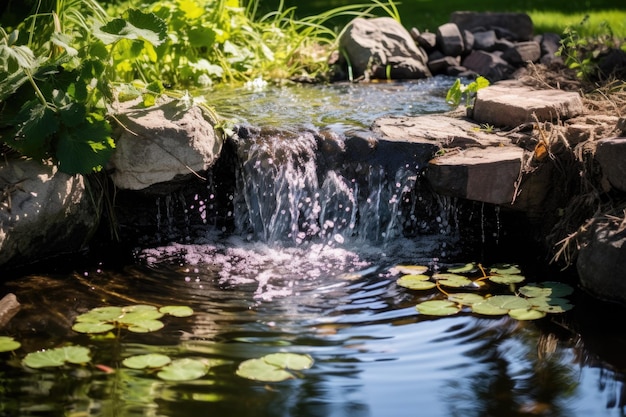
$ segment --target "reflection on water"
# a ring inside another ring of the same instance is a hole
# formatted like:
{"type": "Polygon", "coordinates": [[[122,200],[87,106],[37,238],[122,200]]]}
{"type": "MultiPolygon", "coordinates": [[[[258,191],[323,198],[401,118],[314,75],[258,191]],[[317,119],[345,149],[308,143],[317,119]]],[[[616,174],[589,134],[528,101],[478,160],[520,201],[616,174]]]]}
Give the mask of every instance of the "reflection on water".
{"type": "MultiPolygon", "coordinates": [[[[623,375],[587,351],[571,320],[519,322],[506,318],[477,318],[468,315],[434,320],[418,315],[413,305],[430,294],[420,295],[397,286],[389,267],[403,261],[436,263],[437,241],[399,241],[382,248],[359,245],[358,253],[349,244],[282,248],[235,238],[223,238],[207,235],[203,244],[171,245],[140,251],[137,264],[118,269],[105,264],[66,276],[29,276],[7,283],[3,291],[16,292],[24,308],[2,333],[13,335],[25,344],[16,357],[2,354],[0,403],[1,415],[153,416],[235,415],[240,416],[488,416],[617,416],[623,413],[623,375]],[[145,336],[123,332],[118,339],[91,339],[68,330],[74,316],[98,305],[123,305],[133,303],[191,305],[197,314],[187,319],[170,319],[163,330],[145,336]],[[120,360],[127,356],[155,351],[175,357],[209,358],[220,361],[205,378],[192,382],[167,383],[146,372],[120,368],[120,360]],[[240,361],[278,351],[309,353],[316,363],[293,380],[270,384],[246,380],[234,375],[240,361]],[[108,374],[93,366],[33,371],[18,366],[17,359],[27,351],[69,343],[88,344],[94,353],[94,362],[114,368],[117,372],[108,374]]],[[[624,339],[624,334],[614,329],[614,337],[624,339]]]]}

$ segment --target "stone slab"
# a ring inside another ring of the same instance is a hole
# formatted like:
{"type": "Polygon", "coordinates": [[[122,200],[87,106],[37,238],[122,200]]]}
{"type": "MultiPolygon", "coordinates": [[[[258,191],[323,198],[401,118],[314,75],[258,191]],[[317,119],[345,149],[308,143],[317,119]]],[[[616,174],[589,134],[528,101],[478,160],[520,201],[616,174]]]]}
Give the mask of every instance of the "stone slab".
{"type": "Polygon", "coordinates": [[[473,110],[473,119],[480,123],[486,123],[498,126],[516,127],[523,124],[535,121],[535,115],[539,122],[548,121],[565,120],[583,114],[584,108],[579,93],[547,89],[539,90],[524,86],[516,82],[501,82],[478,91],[473,110]]]}

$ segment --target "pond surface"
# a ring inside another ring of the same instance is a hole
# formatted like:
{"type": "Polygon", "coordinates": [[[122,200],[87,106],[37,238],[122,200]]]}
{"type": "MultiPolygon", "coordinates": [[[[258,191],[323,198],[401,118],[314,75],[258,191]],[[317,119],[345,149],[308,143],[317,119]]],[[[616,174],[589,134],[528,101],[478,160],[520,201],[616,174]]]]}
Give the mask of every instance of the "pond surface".
{"type": "MultiPolygon", "coordinates": [[[[208,225],[192,239],[138,248],[122,262],[114,255],[98,254],[9,279],[1,286],[0,294],[15,293],[23,308],[0,332],[23,343],[14,353],[0,353],[0,416],[196,416],[200,415],[336,417],[473,416],[622,416],[626,410],[624,309],[595,302],[578,291],[571,298],[574,310],[535,321],[519,321],[506,316],[475,316],[466,311],[443,319],[417,313],[416,304],[438,296],[437,290],[415,291],[398,286],[398,264],[422,264],[437,272],[452,262],[483,261],[472,248],[460,247],[459,230],[451,225],[455,203],[442,199],[436,231],[407,238],[390,232],[382,239],[372,239],[332,227],[333,233],[296,240],[237,231],[228,235],[208,225]],[[165,317],[163,329],[150,333],[133,333],[124,329],[104,337],[91,338],[70,330],[76,316],[100,305],[189,305],[195,312],[190,318],[165,317]],[[159,379],[154,372],[126,368],[120,362],[131,355],[161,353],[174,358],[196,358],[213,364],[206,376],[190,381],[170,382],[159,379]],[[294,378],[280,382],[251,381],[235,374],[241,362],[276,352],[307,354],[315,360],[312,368],[294,372],[294,378]],[[27,353],[69,344],[89,346],[93,358],[89,364],[30,370],[20,362],[27,353]]],[[[365,128],[381,114],[420,114],[446,110],[443,98],[451,80],[438,78],[424,82],[241,90],[236,101],[226,97],[219,103],[248,122],[291,128],[328,128],[341,133],[365,128]]],[[[538,263],[520,265],[528,281],[565,280],[538,263]]],[[[480,207],[473,216],[480,229],[483,223],[500,224],[499,212],[480,207]]],[[[515,262],[519,254],[508,248],[489,260],[515,262]]],[[[283,195],[271,195],[274,200],[293,199],[297,191],[288,187],[283,195]]],[[[371,205],[355,206],[372,212],[368,222],[382,216],[371,205]]],[[[281,176],[309,175],[304,171],[285,170],[281,176]]],[[[498,241],[497,229],[482,239],[498,241]]],[[[323,200],[314,205],[324,212],[323,200]]]]}

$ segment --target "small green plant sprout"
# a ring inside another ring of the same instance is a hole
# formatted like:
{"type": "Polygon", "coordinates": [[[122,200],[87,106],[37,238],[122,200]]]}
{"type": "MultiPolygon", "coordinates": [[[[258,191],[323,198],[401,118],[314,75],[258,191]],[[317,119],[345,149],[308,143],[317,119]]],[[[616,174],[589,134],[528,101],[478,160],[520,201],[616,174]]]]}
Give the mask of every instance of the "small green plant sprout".
{"type": "Polygon", "coordinates": [[[75,324],[71,327],[75,331],[81,333],[96,334],[108,332],[116,328],[125,328],[132,332],[139,333],[145,333],[155,331],[161,329],[164,325],[163,321],[158,320],[166,314],[177,317],[187,317],[192,315],[193,311],[190,307],[184,306],[166,306],[159,308],[149,305],[131,305],[129,306],[120,307],[114,306],[98,307],[76,317],[75,324]]]}
{"type": "Polygon", "coordinates": [[[67,346],[44,350],[29,353],[24,358],[22,362],[27,367],[37,369],[47,367],[60,367],[69,364],[83,365],[91,361],[91,353],[89,348],[81,346],[67,346]]]}
{"type": "Polygon", "coordinates": [[[305,354],[285,353],[275,353],[266,355],[260,358],[250,359],[243,362],[239,365],[236,374],[244,378],[258,381],[271,382],[278,382],[290,379],[295,378],[294,374],[287,370],[298,371],[305,370],[311,368],[314,362],[311,356],[305,354]]]}
{"type": "Polygon", "coordinates": [[[490,85],[489,81],[485,77],[479,76],[473,81],[466,85],[462,83],[460,79],[457,78],[455,82],[448,91],[446,97],[446,102],[455,108],[459,106],[465,97],[465,106],[468,108],[472,108],[477,91],[490,85]]]}
{"type": "Polygon", "coordinates": [[[6,336],[0,336],[0,353],[3,352],[8,352],[16,350],[21,347],[21,343],[17,341],[12,337],[6,336]]]}
{"type": "Polygon", "coordinates": [[[464,311],[487,316],[507,315],[518,320],[532,320],[544,317],[549,313],[562,313],[572,309],[572,304],[565,298],[574,291],[569,285],[557,282],[546,282],[538,284],[526,285],[516,290],[516,285],[526,280],[518,266],[509,264],[499,264],[486,269],[481,264],[469,263],[449,268],[444,272],[428,272],[429,268],[425,266],[401,266],[393,269],[405,274],[396,280],[399,286],[413,290],[428,290],[437,289],[444,299],[431,299],[416,304],[416,310],[421,314],[431,316],[450,316],[464,311]],[[465,292],[450,293],[448,288],[454,288],[465,292]],[[508,288],[509,293],[505,293],[504,288],[508,288]]]}

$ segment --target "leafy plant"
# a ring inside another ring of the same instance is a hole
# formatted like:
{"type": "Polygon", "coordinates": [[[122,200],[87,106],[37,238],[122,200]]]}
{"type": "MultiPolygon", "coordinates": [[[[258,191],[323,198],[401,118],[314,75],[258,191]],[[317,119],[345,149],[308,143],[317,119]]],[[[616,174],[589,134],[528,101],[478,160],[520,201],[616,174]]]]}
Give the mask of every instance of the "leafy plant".
{"type": "Polygon", "coordinates": [[[417,312],[425,315],[440,316],[454,315],[465,310],[476,314],[493,316],[506,314],[518,320],[532,320],[544,317],[549,313],[562,313],[574,308],[565,297],[574,291],[569,285],[556,282],[547,282],[529,285],[516,289],[516,285],[526,280],[517,265],[495,265],[488,269],[489,273],[479,264],[471,263],[457,267],[448,268],[447,272],[426,274],[428,266],[399,266],[394,269],[401,272],[414,271],[424,272],[419,274],[411,273],[403,275],[396,281],[399,286],[414,290],[426,290],[437,289],[446,299],[433,299],[421,302],[416,305],[417,312]],[[486,289],[493,290],[486,283],[508,286],[510,294],[479,294],[486,289]],[[473,292],[448,293],[443,287],[462,289],[473,292]],[[480,275],[475,277],[478,270],[480,275]]]}
{"type": "Polygon", "coordinates": [[[24,358],[22,362],[25,366],[32,368],[59,367],[69,363],[72,364],[83,364],[88,363],[91,359],[91,353],[89,348],[81,346],[66,346],[62,347],[44,350],[28,353],[24,358]]]}
{"type": "Polygon", "coordinates": [[[490,85],[489,81],[485,78],[479,75],[475,80],[466,85],[462,83],[459,77],[448,91],[446,97],[446,102],[455,108],[459,106],[465,97],[465,106],[469,108],[473,107],[473,101],[475,98],[477,91],[490,85]]]}
{"type": "Polygon", "coordinates": [[[314,362],[312,358],[308,355],[297,354],[293,353],[275,353],[266,355],[260,358],[250,359],[243,362],[239,365],[236,373],[241,377],[254,380],[269,382],[277,382],[293,378],[295,376],[288,369],[296,371],[303,370],[311,368],[314,362]]]}

